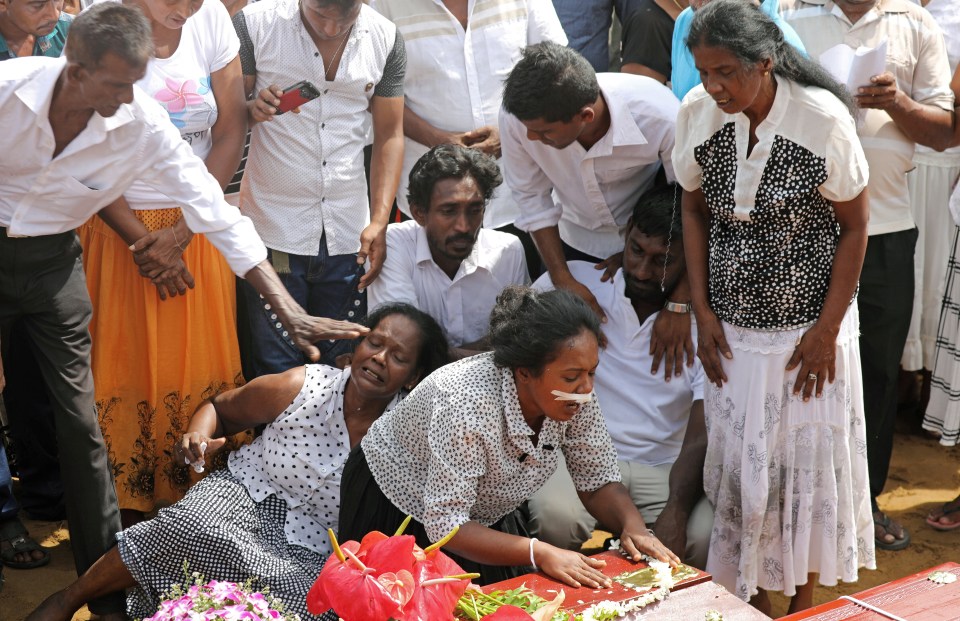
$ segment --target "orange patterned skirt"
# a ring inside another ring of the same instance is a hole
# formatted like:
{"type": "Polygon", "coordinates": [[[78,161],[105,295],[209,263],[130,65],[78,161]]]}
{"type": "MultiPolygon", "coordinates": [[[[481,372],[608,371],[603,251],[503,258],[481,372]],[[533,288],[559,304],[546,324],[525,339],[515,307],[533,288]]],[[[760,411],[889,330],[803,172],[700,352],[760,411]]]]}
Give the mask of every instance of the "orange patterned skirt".
{"type": "MultiPolygon", "coordinates": [[[[185,295],[161,301],[155,286],[140,274],[124,241],[96,216],[77,230],[83,247],[83,261],[94,312],[90,327],[93,343],[92,361],[97,411],[112,468],[120,508],[147,512],[178,501],[199,475],[175,458],[174,450],[198,405],[205,399],[243,383],[236,330],[235,279],[224,258],[203,235],[195,235],[182,256],[197,285],[185,295]]],[[[150,231],[171,226],[182,216],[179,208],[134,212],[150,231]]],[[[232,438],[226,449],[208,461],[208,468],[223,464],[228,451],[253,437],[243,432],[232,438]]]]}

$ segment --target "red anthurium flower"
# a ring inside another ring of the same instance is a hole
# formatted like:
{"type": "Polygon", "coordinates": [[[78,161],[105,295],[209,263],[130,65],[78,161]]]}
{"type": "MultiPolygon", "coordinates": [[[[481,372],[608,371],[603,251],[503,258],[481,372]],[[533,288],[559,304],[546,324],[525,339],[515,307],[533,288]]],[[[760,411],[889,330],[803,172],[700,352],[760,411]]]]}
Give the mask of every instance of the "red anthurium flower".
{"type": "Polygon", "coordinates": [[[416,586],[413,575],[409,571],[401,570],[397,573],[387,572],[382,574],[377,577],[378,581],[390,595],[392,599],[401,603],[401,606],[405,605],[411,598],[415,591],[416,586]]]}
{"type": "Polygon", "coordinates": [[[432,621],[449,618],[457,603],[470,583],[469,578],[458,578],[464,575],[464,570],[448,556],[439,550],[433,550],[423,554],[423,559],[416,560],[414,576],[417,586],[412,598],[404,608],[403,621],[432,621]]]}
{"type": "Polygon", "coordinates": [[[392,618],[401,619],[401,610],[413,595],[413,556],[414,538],[410,536],[388,538],[381,533],[370,533],[359,543],[351,541],[339,546],[331,533],[335,554],[328,559],[315,583],[307,595],[307,606],[312,614],[321,614],[332,607],[340,617],[348,621],[386,621],[392,618]]]}
{"type": "Polygon", "coordinates": [[[381,533],[375,531],[366,535],[361,542],[357,555],[360,560],[367,566],[373,568],[376,574],[387,572],[396,573],[403,571],[414,574],[415,552],[415,537],[410,535],[404,535],[388,537],[381,533]]]}
{"type": "Polygon", "coordinates": [[[504,605],[499,608],[492,614],[484,617],[484,621],[532,621],[533,617],[521,608],[510,605],[504,605]]]}

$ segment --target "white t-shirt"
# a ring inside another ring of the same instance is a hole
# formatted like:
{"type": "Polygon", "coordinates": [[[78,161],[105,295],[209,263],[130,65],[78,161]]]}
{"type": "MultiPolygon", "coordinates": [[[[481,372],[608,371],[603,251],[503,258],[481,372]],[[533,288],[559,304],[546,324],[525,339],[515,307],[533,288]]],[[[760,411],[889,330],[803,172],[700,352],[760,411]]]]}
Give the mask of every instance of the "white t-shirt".
{"type": "MultiPolygon", "coordinates": [[[[239,41],[227,11],[221,2],[205,1],[197,12],[187,20],[182,29],[181,40],[174,53],[166,59],[152,58],[149,62],[146,75],[136,84],[164,108],[184,139],[200,159],[205,159],[212,148],[211,129],[218,119],[217,105],[211,86],[211,75],[224,67],[238,55],[239,41]]],[[[168,198],[142,183],[134,183],[124,195],[133,209],[148,210],[175,207],[168,198]]]]}
{"type": "MultiPolygon", "coordinates": [[[[649,349],[656,313],[650,316],[641,324],[630,300],[626,297],[622,268],[614,277],[613,282],[601,282],[602,271],[596,270],[593,264],[581,261],[570,261],[568,266],[574,278],[589,289],[607,316],[603,329],[608,341],[601,353],[594,388],[604,419],[620,460],[651,466],[674,463],[679,455],[693,402],[703,399],[704,373],[700,361],[696,360],[693,367],[683,366],[681,376],[665,382],[662,365],[658,374],[651,374],[652,358],[649,349]]],[[[544,274],[533,286],[540,290],[554,289],[549,274],[544,274]]],[[[692,325],[692,338],[696,342],[696,326],[692,325]]]]}

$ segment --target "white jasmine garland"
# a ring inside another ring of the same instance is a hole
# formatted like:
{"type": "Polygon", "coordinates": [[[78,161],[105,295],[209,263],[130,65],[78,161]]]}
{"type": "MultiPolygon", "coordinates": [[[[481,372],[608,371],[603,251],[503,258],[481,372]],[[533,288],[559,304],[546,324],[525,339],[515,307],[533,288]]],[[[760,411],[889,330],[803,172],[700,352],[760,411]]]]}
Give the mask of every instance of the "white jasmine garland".
{"type": "MultiPolygon", "coordinates": [[[[634,589],[637,593],[645,593],[635,598],[622,602],[604,601],[596,603],[575,616],[576,621],[608,621],[623,617],[646,606],[663,600],[670,594],[670,590],[675,584],[672,574],[672,569],[669,564],[653,558],[643,553],[642,558],[656,573],[657,588],[654,589],[624,585],[634,589]]],[[[609,550],[617,550],[625,554],[619,545],[619,539],[615,539],[610,542],[609,550]]],[[[706,620],[709,621],[722,621],[722,618],[717,620],[706,620]]]]}
{"type": "Polygon", "coordinates": [[[927,579],[935,583],[942,584],[949,584],[955,582],[957,578],[956,574],[946,571],[935,571],[928,575],[927,579]]]}
{"type": "Polygon", "coordinates": [[[711,610],[706,611],[704,621],[723,621],[723,617],[721,613],[717,610],[711,610]]]}
{"type": "Polygon", "coordinates": [[[670,587],[662,586],[639,597],[623,602],[604,601],[594,604],[576,616],[577,621],[607,621],[625,616],[650,604],[664,600],[670,593],[670,587]]]}

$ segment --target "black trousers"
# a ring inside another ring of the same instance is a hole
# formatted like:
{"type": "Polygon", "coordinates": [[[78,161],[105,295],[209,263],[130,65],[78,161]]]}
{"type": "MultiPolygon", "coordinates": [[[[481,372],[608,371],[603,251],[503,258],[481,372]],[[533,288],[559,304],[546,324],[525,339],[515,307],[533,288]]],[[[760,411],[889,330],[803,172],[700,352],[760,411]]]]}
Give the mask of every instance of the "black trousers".
{"type": "MultiPolygon", "coordinates": [[[[115,535],[120,529],[119,511],[104,444],[96,415],[92,374],[90,366],[91,342],[88,326],[92,311],[81,260],[81,248],[75,233],[25,238],[8,238],[5,229],[0,229],[0,326],[8,327],[18,319],[34,347],[34,354],[49,392],[53,408],[67,515],[77,571],[81,574],[116,543],[115,535]]],[[[124,611],[124,599],[121,592],[89,603],[89,609],[96,614],[124,611]]]]}
{"type": "Polygon", "coordinates": [[[873,508],[877,510],[876,497],[882,492],[886,482],[893,448],[894,425],[897,411],[897,385],[899,366],[911,320],[914,291],[914,252],[918,234],[917,228],[906,231],[870,236],[860,280],[858,303],[860,318],[860,346],[867,439],[868,467],[873,508]]]}
{"type": "MultiPolygon", "coordinates": [[[[383,493],[373,477],[360,444],[353,448],[345,465],[341,481],[341,500],[338,538],[341,542],[352,540],[359,541],[370,531],[379,531],[392,536],[406,517],[383,493]]],[[[480,573],[480,578],[476,581],[482,585],[495,583],[529,573],[534,569],[528,566],[518,567],[483,565],[444,551],[467,572],[480,573]]],[[[524,513],[519,507],[489,527],[494,530],[524,537],[529,536],[524,513]]],[[[431,543],[423,525],[412,519],[403,534],[413,535],[421,548],[427,548],[431,543]]]]}

